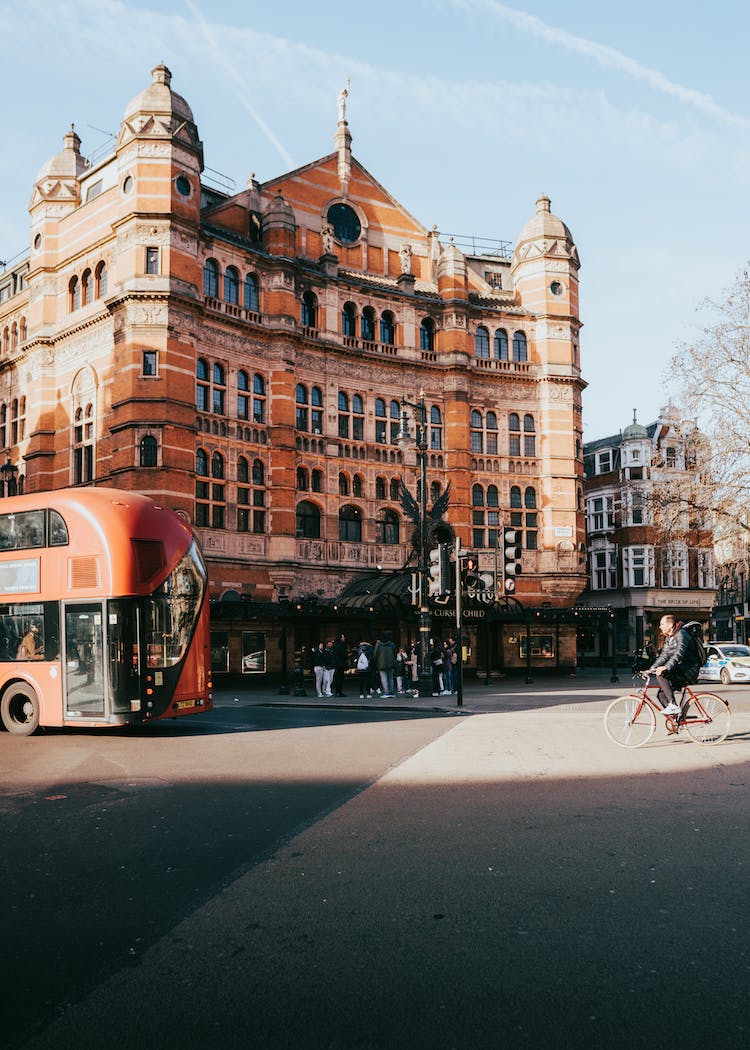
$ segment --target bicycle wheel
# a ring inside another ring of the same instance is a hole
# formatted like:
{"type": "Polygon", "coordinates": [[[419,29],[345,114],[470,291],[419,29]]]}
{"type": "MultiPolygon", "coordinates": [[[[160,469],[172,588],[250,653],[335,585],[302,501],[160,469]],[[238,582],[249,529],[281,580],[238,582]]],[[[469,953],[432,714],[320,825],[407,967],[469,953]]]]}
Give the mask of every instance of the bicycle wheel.
{"type": "Polygon", "coordinates": [[[689,735],[694,742],[705,745],[713,745],[722,742],[726,737],[731,727],[731,715],[727,701],[716,694],[700,692],[692,695],[684,709],[684,725],[689,735]]]}
{"type": "Polygon", "coordinates": [[[656,716],[651,706],[640,695],[627,695],[613,700],[607,708],[604,717],[605,730],[610,739],[619,746],[633,748],[644,745],[651,737],[656,727],[656,716]]]}

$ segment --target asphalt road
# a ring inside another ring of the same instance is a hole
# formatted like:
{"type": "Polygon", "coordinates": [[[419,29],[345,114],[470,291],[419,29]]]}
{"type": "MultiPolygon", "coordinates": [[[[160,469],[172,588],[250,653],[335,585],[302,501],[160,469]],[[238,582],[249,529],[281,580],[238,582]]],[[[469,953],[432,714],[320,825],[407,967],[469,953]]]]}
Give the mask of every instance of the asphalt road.
{"type": "MultiPolygon", "coordinates": [[[[728,742],[712,749],[660,735],[637,753],[616,748],[604,736],[597,704],[548,706],[453,718],[396,720],[382,713],[332,712],[336,720],[365,715],[360,725],[326,724],[327,712],[274,709],[268,717],[291,728],[254,732],[241,722],[263,717],[257,709],[225,709],[210,726],[164,727],[158,784],[147,783],[155,741],[86,739],[14,742],[15,796],[3,799],[18,834],[24,805],[30,830],[18,855],[44,841],[86,878],[77,899],[75,880],[47,860],[29,888],[44,900],[75,902],[75,916],[56,955],[62,967],[71,954],[84,965],[70,1006],[57,993],[45,1004],[45,1026],[26,1044],[30,1050],[95,1047],[344,1050],[511,1048],[745,1048],[750,1040],[750,862],[747,851],[750,713],[740,709],[728,742]],[[99,798],[65,817],[40,817],[76,798],[55,798],[66,786],[84,791],[105,786],[124,797],[99,798]],[[118,870],[128,848],[134,866],[149,865],[146,874],[118,870]],[[285,833],[273,836],[273,813],[286,807],[285,833]],[[86,937],[83,927],[87,907],[94,907],[96,934],[86,937]],[[69,851],[60,844],[78,823],[86,828],[69,851]],[[38,774],[45,765],[60,771],[53,785],[38,774]],[[291,729],[298,716],[314,724],[291,729]]],[[[17,1004],[20,977],[11,973],[7,1003],[17,1004]]],[[[36,907],[22,887],[14,889],[20,906],[36,907]]],[[[7,771],[8,738],[0,737],[0,762],[7,771]]],[[[55,989],[51,967],[40,986],[55,989]]]]}
{"type": "Polygon", "coordinates": [[[248,707],[220,709],[202,717],[155,725],[144,731],[51,731],[27,740],[0,733],[0,828],[3,905],[0,909],[0,985],[4,1002],[0,1046],[16,1046],[111,974],[139,964],[145,950],[232,881],[295,834],[346,801],[388,769],[450,727],[450,718],[375,712],[344,712],[248,707]]]}

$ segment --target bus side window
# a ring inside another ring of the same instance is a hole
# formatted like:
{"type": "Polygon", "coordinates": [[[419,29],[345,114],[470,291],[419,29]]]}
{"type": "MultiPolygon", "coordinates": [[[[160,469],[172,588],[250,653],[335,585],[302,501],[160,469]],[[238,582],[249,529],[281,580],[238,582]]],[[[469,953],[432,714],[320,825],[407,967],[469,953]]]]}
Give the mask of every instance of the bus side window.
{"type": "Polygon", "coordinates": [[[67,526],[61,515],[56,510],[49,510],[49,524],[48,533],[50,546],[58,546],[67,545],[69,541],[67,526]]]}

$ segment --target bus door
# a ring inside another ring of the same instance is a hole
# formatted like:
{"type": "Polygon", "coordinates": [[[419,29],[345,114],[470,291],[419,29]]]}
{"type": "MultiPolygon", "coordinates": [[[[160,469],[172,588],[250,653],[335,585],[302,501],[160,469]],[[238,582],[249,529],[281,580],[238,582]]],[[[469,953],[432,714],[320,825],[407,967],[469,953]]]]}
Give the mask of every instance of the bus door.
{"type": "Polygon", "coordinates": [[[103,610],[101,602],[65,604],[65,671],[66,715],[78,719],[101,719],[109,716],[109,704],[105,704],[106,692],[103,656],[103,610]]]}
{"type": "Polygon", "coordinates": [[[132,712],[141,711],[141,691],[139,629],[139,612],[137,602],[134,598],[112,599],[108,603],[108,626],[109,674],[112,705],[112,709],[115,714],[129,716],[132,712]]]}

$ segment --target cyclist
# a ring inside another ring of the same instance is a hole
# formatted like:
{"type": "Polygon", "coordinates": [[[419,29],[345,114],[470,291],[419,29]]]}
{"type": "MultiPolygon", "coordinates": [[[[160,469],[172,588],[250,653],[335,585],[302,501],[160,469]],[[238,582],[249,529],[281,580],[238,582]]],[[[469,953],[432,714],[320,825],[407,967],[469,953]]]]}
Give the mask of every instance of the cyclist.
{"type": "Polygon", "coordinates": [[[665,643],[651,666],[644,671],[644,675],[655,674],[658,679],[659,690],[657,696],[663,706],[663,713],[667,715],[677,715],[681,711],[674,698],[674,689],[697,681],[701,663],[697,648],[689,631],[682,627],[681,623],[674,615],[668,614],[661,617],[659,628],[665,639],[665,643]]]}

